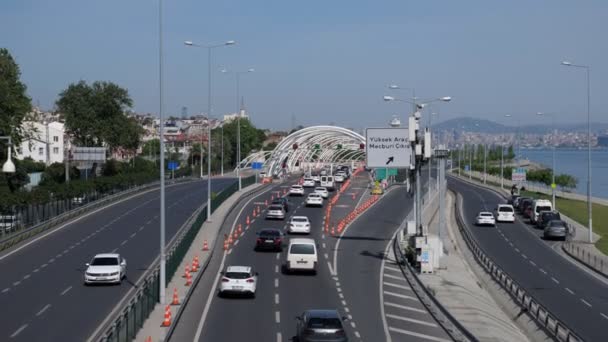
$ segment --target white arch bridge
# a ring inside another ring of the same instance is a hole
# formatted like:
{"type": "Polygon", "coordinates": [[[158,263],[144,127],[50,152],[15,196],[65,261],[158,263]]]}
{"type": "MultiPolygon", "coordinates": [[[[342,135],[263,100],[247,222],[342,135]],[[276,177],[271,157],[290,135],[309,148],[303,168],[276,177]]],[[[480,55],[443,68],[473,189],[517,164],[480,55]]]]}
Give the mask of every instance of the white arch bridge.
{"type": "Polygon", "coordinates": [[[345,128],[333,126],[314,126],[299,130],[289,135],[278,144],[274,150],[255,152],[246,157],[240,164],[241,168],[249,168],[253,162],[262,162],[264,171],[270,175],[274,176],[286,171],[305,170],[309,168],[318,168],[328,164],[348,164],[365,160],[364,137],[353,131],[345,128]]]}

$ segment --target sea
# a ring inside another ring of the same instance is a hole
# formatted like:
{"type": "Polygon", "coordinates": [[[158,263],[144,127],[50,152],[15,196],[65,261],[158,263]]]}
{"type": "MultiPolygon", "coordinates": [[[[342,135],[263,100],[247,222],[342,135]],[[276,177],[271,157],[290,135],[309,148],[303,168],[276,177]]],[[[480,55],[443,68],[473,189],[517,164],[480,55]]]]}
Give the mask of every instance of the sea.
{"type": "MultiPolygon", "coordinates": [[[[577,186],[574,192],[586,195],[587,189],[588,153],[586,149],[556,149],[555,156],[555,162],[556,174],[569,174],[575,177],[578,181],[577,186]]],[[[592,196],[602,198],[608,199],[608,149],[592,150],[591,157],[591,174],[592,180],[591,189],[592,196]]],[[[521,149],[519,153],[522,159],[526,159],[546,166],[550,168],[552,164],[552,149],[521,149]]]]}

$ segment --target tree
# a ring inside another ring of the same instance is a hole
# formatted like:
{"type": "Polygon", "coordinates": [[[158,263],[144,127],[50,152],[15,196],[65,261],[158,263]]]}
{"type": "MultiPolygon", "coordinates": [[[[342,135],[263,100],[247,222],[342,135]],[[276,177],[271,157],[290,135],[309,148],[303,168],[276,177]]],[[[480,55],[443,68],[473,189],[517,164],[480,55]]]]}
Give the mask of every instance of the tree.
{"type": "Polygon", "coordinates": [[[56,103],[59,111],[64,115],[67,134],[71,135],[74,143],[78,146],[101,146],[105,143],[113,150],[117,148],[136,149],[144,130],[134,127],[138,124],[133,119],[129,119],[125,113],[133,104],[127,90],[113,83],[96,81],[89,85],[83,80],[75,84],[71,84],[59,94],[59,98],[56,103]]]}
{"type": "MultiPolygon", "coordinates": [[[[11,136],[14,144],[18,144],[22,140],[24,132],[21,127],[22,122],[26,116],[31,110],[31,101],[26,92],[26,87],[20,80],[20,71],[19,67],[12,57],[8,50],[4,48],[0,48],[0,135],[7,136],[11,136]]],[[[6,149],[2,148],[0,154],[4,160],[6,151],[5,150],[6,149]]],[[[0,144],[7,144],[3,140],[0,144]]]]}

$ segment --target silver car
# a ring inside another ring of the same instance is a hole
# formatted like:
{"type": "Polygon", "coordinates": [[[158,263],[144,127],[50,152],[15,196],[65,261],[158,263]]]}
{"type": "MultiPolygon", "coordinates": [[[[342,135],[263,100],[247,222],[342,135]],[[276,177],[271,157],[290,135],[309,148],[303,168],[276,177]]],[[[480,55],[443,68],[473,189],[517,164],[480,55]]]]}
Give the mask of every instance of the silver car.
{"type": "Polygon", "coordinates": [[[568,226],[564,221],[558,220],[552,220],[547,223],[544,229],[544,233],[543,235],[545,239],[559,239],[566,240],[567,235],[569,230],[568,226]]]}
{"type": "Polygon", "coordinates": [[[277,219],[284,220],[285,218],[286,213],[282,205],[272,205],[270,206],[269,206],[266,212],[266,219],[277,219]]]}

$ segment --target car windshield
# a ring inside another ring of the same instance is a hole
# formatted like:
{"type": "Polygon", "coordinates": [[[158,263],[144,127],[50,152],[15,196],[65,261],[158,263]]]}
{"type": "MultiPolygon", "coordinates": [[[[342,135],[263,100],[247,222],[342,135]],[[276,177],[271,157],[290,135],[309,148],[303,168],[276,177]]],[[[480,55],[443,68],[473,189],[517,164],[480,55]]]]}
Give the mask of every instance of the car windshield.
{"type": "Polygon", "coordinates": [[[499,206],[499,211],[502,212],[513,212],[513,208],[505,206],[501,206],[500,208],[499,206]]]}
{"type": "Polygon", "coordinates": [[[227,278],[232,279],[245,279],[250,278],[250,274],[245,272],[226,272],[224,276],[227,278]]]}
{"type": "Polygon", "coordinates": [[[488,212],[484,213],[480,213],[479,215],[482,217],[489,217],[494,216],[490,213],[486,213],[488,212]]]}
{"type": "Polygon", "coordinates": [[[309,198],[318,198],[321,196],[318,194],[313,193],[309,195],[309,198]]]}
{"type": "Polygon", "coordinates": [[[538,213],[542,211],[547,211],[551,210],[551,207],[547,206],[537,206],[536,208],[536,212],[538,213]]]}
{"type": "Polygon", "coordinates": [[[295,185],[290,188],[294,189],[301,189],[302,187],[298,185],[295,185]]]}
{"type": "Polygon", "coordinates": [[[310,244],[293,244],[290,249],[290,253],[293,254],[314,254],[315,250],[314,245],[310,244]]]}
{"type": "Polygon", "coordinates": [[[308,321],[308,328],[313,329],[341,329],[342,327],[340,320],[337,318],[327,318],[311,317],[308,321]]]}
{"type": "Polygon", "coordinates": [[[280,206],[271,206],[270,205],[269,210],[274,211],[278,211],[282,210],[282,207],[280,206]]]}
{"type": "Polygon", "coordinates": [[[318,187],[314,190],[317,191],[323,191],[321,192],[327,191],[326,188],[318,187]]]}
{"type": "Polygon", "coordinates": [[[99,258],[94,258],[92,262],[91,261],[91,265],[96,266],[114,266],[119,264],[118,262],[118,258],[114,257],[101,257],[99,258]]]}
{"type": "Polygon", "coordinates": [[[292,222],[299,222],[304,223],[308,222],[308,219],[306,218],[302,218],[294,217],[293,219],[292,217],[292,222]]]}

